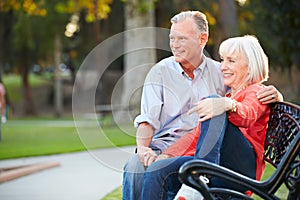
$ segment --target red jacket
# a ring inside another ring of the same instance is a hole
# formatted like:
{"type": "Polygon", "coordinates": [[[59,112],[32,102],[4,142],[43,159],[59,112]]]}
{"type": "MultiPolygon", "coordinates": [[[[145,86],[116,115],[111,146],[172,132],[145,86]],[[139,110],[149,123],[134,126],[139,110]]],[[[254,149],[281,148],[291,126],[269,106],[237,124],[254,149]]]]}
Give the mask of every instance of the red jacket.
{"type": "MultiPolygon", "coordinates": [[[[256,180],[260,180],[262,175],[265,168],[265,164],[263,159],[264,153],[264,144],[266,136],[267,124],[269,117],[270,109],[268,105],[262,105],[255,95],[264,86],[260,84],[253,84],[242,90],[236,94],[233,98],[236,102],[237,112],[228,112],[228,120],[233,124],[238,127],[246,138],[252,145],[256,154],[256,180]]],[[[165,154],[173,156],[171,157],[180,156],[195,156],[196,145],[200,134],[200,122],[199,125],[191,132],[183,136],[175,143],[163,152],[165,154]]]]}

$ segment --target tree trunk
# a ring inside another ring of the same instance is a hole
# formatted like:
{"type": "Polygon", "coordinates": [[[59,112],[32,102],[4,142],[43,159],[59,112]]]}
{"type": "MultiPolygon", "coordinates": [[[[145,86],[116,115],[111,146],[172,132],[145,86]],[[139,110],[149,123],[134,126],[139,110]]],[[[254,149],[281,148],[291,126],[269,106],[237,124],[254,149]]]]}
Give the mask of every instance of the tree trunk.
{"type": "Polygon", "coordinates": [[[60,118],[63,113],[63,87],[62,82],[61,73],[59,69],[59,65],[61,62],[62,49],[61,44],[61,39],[58,33],[55,35],[54,44],[54,55],[55,73],[54,94],[54,95],[55,115],[60,118]]]}
{"type": "Polygon", "coordinates": [[[32,93],[32,90],[30,86],[29,79],[29,70],[28,53],[27,53],[28,51],[26,47],[23,47],[21,55],[22,55],[20,60],[21,62],[19,63],[23,66],[20,67],[20,71],[22,79],[22,87],[24,99],[24,114],[27,115],[36,115],[36,113],[34,105],[34,101],[32,93]]]}
{"type": "Polygon", "coordinates": [[[236,4],[235,0],[220,0],[219,3],[219,12],[217,16],[217,21],[218,31],[216,31],[216,35],[212,36],[216,42],[215,43],[215,48],[213,54],[213,55],[215,59],[219,58],[218,49],[221,42],[225,39],[232,36],[236,36],[239,33],[237,19],[237,11],[236,4]]]}
{"type": "MultiPolygon", "coordinates": [[[[151,31],[146,32],[142,29],[137,29],[135,28],[155,27],[154,21],[155,17],[153,7],[149,6],[146,10],[142,10],[142,6],[140,4],[138,0],[127,0],[125,7],[125,29],[130,31],[125,31],[125,37],[124,68],[124,72],[123,79],[124,77],[122,97],[120,97],[122,106],[125,110],[116,112],[117,114],[115,118],[117,122],[128,123],[132,122],[135,116],[139,112],[141,93],[142,88],[145,77],[149,70],[153,65],[156,61],[156,53],[155,49],[147,48],[148,47],[153,47],[155,44],[155,33],[151,31]]],[[[148,5],[152,5],[153,1],[147,1],[148,5]]]]}

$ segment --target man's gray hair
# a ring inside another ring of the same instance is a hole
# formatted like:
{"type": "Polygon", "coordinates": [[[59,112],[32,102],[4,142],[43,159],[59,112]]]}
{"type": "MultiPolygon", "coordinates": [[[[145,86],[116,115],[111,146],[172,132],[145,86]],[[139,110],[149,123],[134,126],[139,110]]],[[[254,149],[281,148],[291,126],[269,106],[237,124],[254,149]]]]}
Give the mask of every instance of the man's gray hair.
{"type": "Polygon", "coordinates": [[[208,22],[205,14],[199,11],[184,11],[176,15],[170,20],[172,24],[175,23],[181,22],[186,20],[190,18],[194,20],[196,26],[195,27],[197,32],[202,33],[207,33],[208,35],[209,30],[208,26],[208,22]]]}

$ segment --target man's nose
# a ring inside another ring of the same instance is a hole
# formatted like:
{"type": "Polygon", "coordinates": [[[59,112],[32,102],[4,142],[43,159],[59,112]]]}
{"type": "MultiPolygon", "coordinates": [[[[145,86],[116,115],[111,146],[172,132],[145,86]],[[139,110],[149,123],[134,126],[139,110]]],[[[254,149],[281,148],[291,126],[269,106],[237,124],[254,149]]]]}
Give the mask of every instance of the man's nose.
{"type": "Polygon", "coordinates": [[[180,45],[180,43],[178,39],[174,39],[172,42],[172,46],[175,47],[179,47],[180,45]]]}

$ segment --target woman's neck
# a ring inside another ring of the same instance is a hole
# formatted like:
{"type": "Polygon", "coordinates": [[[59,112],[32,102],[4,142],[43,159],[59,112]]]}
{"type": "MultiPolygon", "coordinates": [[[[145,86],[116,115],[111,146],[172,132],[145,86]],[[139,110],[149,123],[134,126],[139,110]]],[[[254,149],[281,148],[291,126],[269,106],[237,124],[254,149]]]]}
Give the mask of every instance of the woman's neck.
{"type": "Polygon", "coordinates": [[[236,88],[231,88],[232,97],[233,96],[237,95],[236,94],[250,85],[250,83],[246,83],[244,84],[243,84],[240,86],[236,88]]]}

